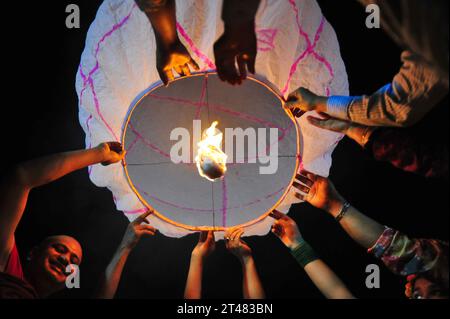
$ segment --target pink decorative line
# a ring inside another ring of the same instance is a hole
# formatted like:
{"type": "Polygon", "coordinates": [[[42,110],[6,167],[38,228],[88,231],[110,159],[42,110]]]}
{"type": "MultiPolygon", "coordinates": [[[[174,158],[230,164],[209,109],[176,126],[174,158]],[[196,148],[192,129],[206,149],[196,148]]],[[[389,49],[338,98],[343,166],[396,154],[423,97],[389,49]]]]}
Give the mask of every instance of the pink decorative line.
{"type": "Polygon", "coordinates": [[[100,118],[116,141],[119,141],[119,139],[116,135],[114,131],[104,117],[100,109],[100,104],[97,97],[93,82],[92,78],[89,82],[93,96],[94,100],[95,107],[97,112],[100,117],[100,118]]]}
{"type": "MultiPolygon", "coordinates": [[[[215,211],[212,209],[203,209],[187,207],[182,206],[172,203],[151,195],[137,187],[135,187],[138,192],[143,194],[149,198],[158,202],[165,205],[175,208],[184,210],[189,212],[204,213],[210,213],[215,211]]],[[[271,198],[275,196],[287,188],[283,187],[273,193],[266,195],[261,199],[258,199],[248,203],[231,207],[226,206],[222,208],[222,212],[225,208],[225,212],[230,210],[246,208],[271,198]]],[[[225,200],[227,205],[228,200],[227,197],[225,200]]],[[[225,227],[226,222],[226,216],[225,221],[223,221],[225,227]]],[[[287,185],[288,188],[292,185],[287,185]]],[[[131,213],[126,213],[129,214],[131,213]]]]}
{"type": "MultiPolygon", "coordinates": [[[[89,144],[87,148],[90,149],[92,145],[92,137],[90,129],[90,122],[93,118],[93,116],[91,114],[86,121],[87,133],[88,131],[89,137],[89,144]]],[[[88,174],[90,177],[92,170],[92,166],[89,166],[88,169],[88,174]]]]}
{"type": "Polygon", "coordinates": [[[79,72],[83,80],[83,87],[80,93],[80,104],[82,103],[82,99],[88,85],[89,85],[92,91],[93,96],[96,110],[103,123],[104,123],[117,142],[119,140],[114,132],[104,117],[100,109],[100,105],[95,91],[92,75],[99,69],[99,65],[98,56],[101,46],[111,35],[122,27],[128,22],[130,17],[137,5],[134,4],[131,9],[128,15],[124,18],[118,23],[113,26],[111,30],[104,34],[98,42],[96,46],[94,57],[96,62],[94,68],[89,72],[88,76],[85,75],[80,64],[79,68],[79,72]]]}
{"type": "Polygon", "coordinates": [[[264,120],[244,113],[231,110],[221,105],[201,103],[199,103],[184,99],[150,94],[149,96],[153,98],[161,100],[165,100],[178,103],[182,105],[197,107],[202,106],[209,106],[210,109],[214,109],[219,111],[233,115],[237,117],[251,121],[257,123],[270,127],[277,128],[282,131],[284,131],[284,129],[277,126],[273,123],[264,120]]]}
{"type": "Polygon", "coordinates": [[[261,51],[266,52],[271,50],[275,48],[275,46],[274,41],[278,31],[277,29],[259,29],[258,31],[257,29],[258,50],[261,51]]]}
{"type": "Polygon", "coordinates": [[[133,148],[137,143],[139,141],[139,137],[137,135],[134,140],[133,139],[132,143],[130,143],[126,150],[128,154],[130,153],[133,148]]]}
{"type": "MultiPolygon", "coordinates": [[[[84,82],[84,88],[87,85],[91,78],[94,73],[99,70],[99,65],[98,56],[100,49],[101,44],[103,44],[106,40],[108,38],[114,33],[121,28],[128,22],[130,17],[134,10],[137,6],[138,5],[134,4],[131,9],[127,16],[126,16],[118,23],[114,25],[113,26],[108,32],[103,35],[97,43],[96,48],[94,53],[95,63],[96,61],[94,68],[88,73],[88,77],[82,75],[84,82]]],[[[82,73],[82,67],[80,63],[80,70],[82,73]]]]}
{"type": "Polygon", "coordinates": [[[227,185],[226,181],[226,177],[225,176],[222,180],[222,226],[226,228],[227,214],[228,198],[227,185]]]}
{"type": "Polygon", "coordinates": [[[304,31],[303,28],[300,23],[299,10],[296,4],[295,0],[289,0],[289,4],[290,3],[295,15],[296,21],[297,26],[299,34],[304,38],[307,44],[307,47],[310,48],[311,46],[311,42],[307,33],[307,32],[304,31]]]}
{"type": "Polygon", "coordinates": [[[196,46],[194,42],[187,33],[185,29],[177,22],[177,29],[180,34],[184,39],[190,48],[192,52],[206,64],[209,69],[213,70],[217,69],[214,63],[196,46]]]}
{"type": "Polygon", "coordinates": [[[207,90],[208,78],[209,77],[205,76],[203,81],[201,94],[199,103],[198,104],[196,113],[194,119],[198,119],[200,118],[201,110],[206,102],[204,102],[206,96],[207,90]]]}
{"type": "MultiPolygon", "coordinates": [[[[294,62],[291,67],[287,82],[285,86],[282,91],[283,96],[287,93],[292,78],[295,73],[300,62],[310,55],[311,55],[318,61],[324,65],[327,69],[332,79],[334,78],[334,73],[333,69],[331,65],[327,59],[319,55],[315,50],[318,43],[323,32],[325,23],[325,19],[322,15],[322,18],[320,24],[314,38],[314,43],[312,43],[307,33],[303,29],[300,23],[299,14],[299,10],[296,4],[295,0],[289,0],[296,19],[297,26],[299,34],[304,38],[307,44],[307,48],[294,62]]],[[[326,89],[326,94],[330,96],[330,90],[328,86],[326,89]]]]}
{"type": "Polygon", "coordinates": [[[146,146],[155,151],[161,155],[167,158],[170,158],[170,155],[148,141],[133,127],[131,123],[130,122],[128,126],[134,134],[138,137],[138,139],[142,141],[146,146]]]}

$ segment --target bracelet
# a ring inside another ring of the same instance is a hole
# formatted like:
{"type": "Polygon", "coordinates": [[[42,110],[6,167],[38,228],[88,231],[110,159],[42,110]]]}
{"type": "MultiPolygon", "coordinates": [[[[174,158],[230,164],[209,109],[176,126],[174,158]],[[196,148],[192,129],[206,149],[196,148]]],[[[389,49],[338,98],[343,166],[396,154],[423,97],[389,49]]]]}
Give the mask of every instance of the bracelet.
{"type": "Polygon", "coordinates": [[[348,210],[351,206],[351,205],[348,201],[344,202],[343,206],[340,212],[335,218],[336,221],[339,222],[341,221],[348,211],[348,210]]]}
{"type": "Polygon", "coordinates": [[[292,249],[291,253],[297,261],[302,267],[303,268],[310,263],[318,259],[320,259],[319,258],[310,245],[302,239],[299,246],[297,246],[293,251],[292,249]]]}

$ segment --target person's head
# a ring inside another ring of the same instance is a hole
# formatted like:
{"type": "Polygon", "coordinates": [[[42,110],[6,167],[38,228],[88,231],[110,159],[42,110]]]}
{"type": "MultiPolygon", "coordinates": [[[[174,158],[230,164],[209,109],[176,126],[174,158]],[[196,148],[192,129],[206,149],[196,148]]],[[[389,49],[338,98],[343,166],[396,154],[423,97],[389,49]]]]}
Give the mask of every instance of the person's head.
{"type": "Polygon", "coordinates": [[[439,242],[439,246],[441,252],[432,268],[424,272],[408,276],[407,280],[408,282],[406,286],[406,296],[412,299],[448,299],[449,295],[449,276],[448,253],[448,243],[439,242]]]}
{"type": "Polygon", "coordinates": [[[27,278],[39,294],[44,297],[64,289],[67,276],[72,272],[67,270],[67,266],[72,265],[80,265],[82,258],[82,250],[81,246],[77,240],[68,236],[53,236],[45,239],[38,245],[31,250],[27,257],[27,263],[26,270],[27,278]]]}

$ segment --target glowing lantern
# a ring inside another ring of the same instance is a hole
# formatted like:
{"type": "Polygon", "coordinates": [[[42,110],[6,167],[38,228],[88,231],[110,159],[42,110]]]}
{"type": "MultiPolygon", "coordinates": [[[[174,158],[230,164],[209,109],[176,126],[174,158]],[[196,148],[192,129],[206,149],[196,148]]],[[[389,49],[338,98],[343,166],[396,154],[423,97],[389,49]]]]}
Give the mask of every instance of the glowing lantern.
{"type": "Polygon", "coordinates": [[[221,147],[223,138],[223,134],[217,129],[218,122],[216,120],[206,131],[202,140],[198,144],[198,154],[195,159],[200,176],[201,176],[212,182],[224,176],[226,169],[227,155],[222,151],[221,147]]]}

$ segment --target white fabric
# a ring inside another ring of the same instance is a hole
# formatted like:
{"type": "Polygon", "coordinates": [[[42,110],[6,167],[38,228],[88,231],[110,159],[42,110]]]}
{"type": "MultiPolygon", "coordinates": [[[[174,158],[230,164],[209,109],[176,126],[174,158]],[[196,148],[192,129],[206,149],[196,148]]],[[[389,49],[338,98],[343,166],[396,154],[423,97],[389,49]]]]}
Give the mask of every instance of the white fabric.
{"type": "MultiPolygon", "coordinates": [[[[122,131],[131,103],[140,93],[159,80],[155,62],[155,42],[152,28],[146,16],[138,9],[133,0],[105,0],[100,7],[96,18],[89,30],[76,81],[76,86],[79,97],[79,120],[86,134],[86,147],[95,146],[102,142],[122,139],[122,131]]],[[[257,16],[258,55],[256,64],[257,76],[266,80],[286,97],[290,91],[302,86],[320,95],[348,95],[348,82],[344,64],[340,56],[339,46],[334,30],[324,18],[316,1],[312,0],[262,0],[257,16]]],[[[214,69],[213,45],[223,31],[221,16],[222,0],[184,0],[177,2],[178,31],[181,39],[194,58],[204,70],[214,69]]],[[[331,155],[342,135],[318,129],[309,125],[304,115],[299,121],[303,163],[305,169],[327,177],[332,163],[331,155]]],[[[90,177],[93,183],[100,187],[108,187],[111,191],[118,210],[123,211],[131,221],[146,210],[129,186],[122,166],[117,164],[106,167],[99,165],[90,168],[90,177]]],[[[167,236],[179,237],[189,234],[187,230],[176,227],[152,216],[149,222],[167,236]]],[[[270,217],[261,222],[246,229],[246,236],[268,234],[273,221],[270,217]]],[[[286,214],[291,205],[298,202],[292,190],[278,209],[286,214]]],[[[217,239],[223,237],[217,233],[217,239]]]]}

